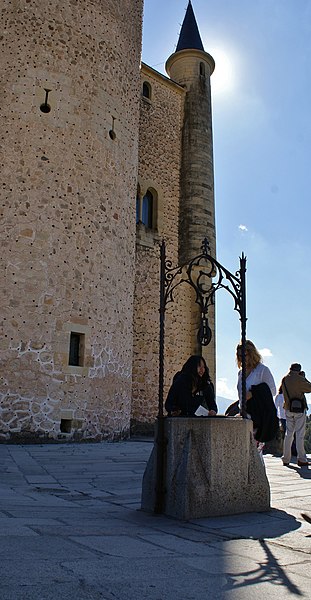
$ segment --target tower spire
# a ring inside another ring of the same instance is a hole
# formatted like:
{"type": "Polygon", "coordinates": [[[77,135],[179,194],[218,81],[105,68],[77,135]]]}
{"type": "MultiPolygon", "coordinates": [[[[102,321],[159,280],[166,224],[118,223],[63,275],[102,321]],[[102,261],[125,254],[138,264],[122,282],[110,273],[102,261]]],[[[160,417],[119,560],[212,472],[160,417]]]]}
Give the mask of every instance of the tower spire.
{"type": "MultiPolygon", "coordinates": [[[[210,77],[214,70],[215,64],[214,59],[204,49],[190,0],[189,1],[176,49],[166,62],[166,70],[170,78],[184,88],[185,94],[183,115],[180,178],[179,219],[179,264],[185,264],[200,253],[202,241],[207,236],[210,242],[212,256],[216,256],[216,241],[214,195],[213,151],[210,77]]],[[[193,354],[201,353],[202,349],[194,333],[199,328],[201,315],[196,306],[192,305],[188,315],[192,330],[190,338],[193,354]]],[[[215,345],[213,341],[206,351],[204,356],[208,361],[211,371],[215,373],[215,345]]],[[[209,314],[211,328],[215,331],[213,306],[209,314]]]]}
{"type": "Polygon", "coordinates": [[[204,51],[203,43],[202,42],[199,31],[194,13],[191,2],[191,0],[189,0],[186,12],[182,25],[176,49],[176,52],[187,49],[195,49],[204,51]]]}

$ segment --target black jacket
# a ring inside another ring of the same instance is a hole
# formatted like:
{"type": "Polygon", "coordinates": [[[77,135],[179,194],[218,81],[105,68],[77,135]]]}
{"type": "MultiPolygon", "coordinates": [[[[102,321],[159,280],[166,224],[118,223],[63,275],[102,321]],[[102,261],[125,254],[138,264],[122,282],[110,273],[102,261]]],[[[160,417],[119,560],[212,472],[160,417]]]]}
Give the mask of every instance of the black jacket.
{"type": "Polygon", "coordinates": [[[214,410],[217,414],[217,406],[215,400],[215,395],[213,383],[208,380],[205,384],[194,396],[192,392],[192,379],[190,375],[179,371],[174,377],[165,404],[165,408],[169,415],[172,411],[181,410],[181,416],[193,417],[200,404],[209,410],[214,410]]]}
{"type": "Polygon", "coordinates": [[[250,415],[253,422],[254,429],[257,430],[254,436],[257,441],[262,442],[267,442],[273,440],[277,433],[279,428],[279,423],[276,409],[271,391],[269,387],[265,382],[251,387],[252,398],[249,399],[246,404],[246,410],[250,415]]]}

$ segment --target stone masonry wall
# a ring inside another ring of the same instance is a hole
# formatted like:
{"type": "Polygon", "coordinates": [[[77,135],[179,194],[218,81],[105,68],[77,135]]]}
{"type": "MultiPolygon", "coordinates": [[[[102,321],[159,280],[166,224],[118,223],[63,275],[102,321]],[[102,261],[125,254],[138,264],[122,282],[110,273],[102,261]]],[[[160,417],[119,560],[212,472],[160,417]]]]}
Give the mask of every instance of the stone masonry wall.
{"type": "MultiPolygon", "coordinates": [[[[216,257],[215,205],[214,198],[213,148],[212,127],[212,115],[210,81],[210,77],[215,65],[212,57],[207,53],[199,50],[185,49],[171,55],[166,64],[167,71],[172,79],[185,87],[186,93],[184,112],[185,116],[182,137],[181,189],[180,212],[180,256],[181,262],[187,262],[200,253],[203,239],[207,237],[210,244],[211,256],[216,257]]],[[[215,316],[214,307],[209,307],[209,325],[212,331],[212,340],[207,347],[202,348],[202,354],[207,360],[210,370],[211,377],[215,382],[215,316]]],[[[200,316],[197,307],[193,304],[191,308],[194,327],[194,332],[199,328],[200,316]]]]}
{"type": "Polygon", "coordinates": [[[48,5],[40,0],[3,0],[0,34],[2,79],[0,93],[2,119],[0,127],[2,188],[1,197],[1,288],[2,305],[1,336],[0,427],[1,439],[91,439],[118,438],[128,434],[130,417],[132,350],[133,277],[135,254],[135,202],[137,171],[142,0],[50,0],[48,5]],[[70,335],[77,332],[81,341],[81,361],[76,367],[68,364],[70,335]]]}
{"type": "MultiPolygon", "coordinates": [[[[158,192],[157,231],[149,231],[141,224],[137,231],[136,258],[136,273],[134,315],[133,397],[132,402],[132,431],[144,431],[154,423],[158,410],[159,297],[160,257],[159,243],[164,238],[167,246],[167,257],[175,267],[178,263],[178,235],[180,188],[181,141],[184,99],[184,89],[144,65],[142,65],[142,82],[148,82],[151,90],[151,101],[141,98],[141,107],[139,157],[139,176],[138,181],[143,194],[150,187],[158,192]]],[[[191,353],[189,292],[184,286],[175,293],[176,301],[167,307],[166,316],[165,355],[165,398],[173,375],[182,365],[191,353]]]]}

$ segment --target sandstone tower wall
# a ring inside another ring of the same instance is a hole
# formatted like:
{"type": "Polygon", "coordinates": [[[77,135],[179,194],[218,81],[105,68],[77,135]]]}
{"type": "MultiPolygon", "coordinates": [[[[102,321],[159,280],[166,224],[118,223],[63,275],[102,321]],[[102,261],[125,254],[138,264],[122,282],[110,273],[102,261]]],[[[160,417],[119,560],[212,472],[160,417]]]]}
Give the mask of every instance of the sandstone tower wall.
{"type": "MultiPolygon", "coordinates": [[[[210,79],[215,66],[213,58],[203,50],[187,48],[175,52],[169,58],[166,64],[166,68],[169,76],[186,90],[182,136],[181,178],[181,189],[179,221],[179,251],[181,264],[186,263],[200,253],[203,239],[207,236],[210,246],[211,255],[216,257],[215,211],[214,194],[214,178],[213,155],[212,120],[211,96],[210,79]]],[[[215,320],[214,307],[209,308],[209,324],[212,334],[212,340],[208,346],[202,348],[197,339],[197,333],[200,323],[200,313],[196,304],[192,302],[191,307],[192,337],[192,354],[201,354],[206,358],[213,381],[215,381],[215,320]]]]}
{"type": "Polygon", "coordinates": [[[135,228],[134,200],[136,195],[139,109],[139,69],[143,0],[88,0],[50,0],[48,5],[39,0],[4,0],[1,20],[1,64],[2,82],[0,96],[2,118],[0,127],[2,187],[1,198],[1,291],[2,305],[0,411],[0,428],[2,439],[24,439],[34,436],[51,439],[97,439],[126,436],[129,428],[131,393],[135,228]],[[69,359],[73,347],[77,355],[69,359]]]}
{"type": "MultiPolygon", "coordinates": [[[[198,33],[189,49],[176,51],[169,60],[171,80],[140,61],[143,0],[51,0],[48,5],[37,0],[3,0],[1,18],[1,72],[0,103],[2,119],[0,124],[2,189],[0,198],[2,251],[0,259],[2,310],[0,348],[0,441],[118,439],[128,435],[131,421],[134,430],[154,423],[158,408],[159,303],[159,243],[165,238],[168,258],[175,267],[199,253],[203,237],[208,236],[215,256],[212,137],[209,79],[214,61],[201,48],[198,33]]],[[[202,350],[197,342],[199,317],[190,286],[179,286],[166,312],[165,359],[165,396],[173,376],[190,354],[204,352],[213,375],[214,343],[202,350]]],[[[185,43],[195,21],[190,1],[178,45],[185,43]]]]}
{"type": "MultiPolygon", "coordinates": [[[[160,242],[165,239],[167,246],[167,257],[174,266],[178,264],[181,140],[185,94],[184,89],[143,64],[141,78],[142,91],[144,83],[149,85],[150,97],[141,96],[138,193],[140,203],[148,190],[153,190],[156,204],[154,215],[153,227],[148,229],[142,221],[137,223],[135,299],[134,310],[133,396],[132,403],[132,416],[133,430],[141,428],[143,423],[153,423],[158,411],[159,298],[160,256],[160,242]]],[[[187,290],[176,293],[176,302],[168,308],[166,316],[165,393],[173,375],[187,358],[190,350],[189,327],[189,305],[187,299],[187,290]]]]}

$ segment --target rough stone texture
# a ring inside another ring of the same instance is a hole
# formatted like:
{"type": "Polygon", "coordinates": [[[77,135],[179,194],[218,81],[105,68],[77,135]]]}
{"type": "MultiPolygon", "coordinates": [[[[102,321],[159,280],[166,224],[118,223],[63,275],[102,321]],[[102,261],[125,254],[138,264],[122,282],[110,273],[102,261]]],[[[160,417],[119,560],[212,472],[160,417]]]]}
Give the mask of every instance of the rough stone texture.
{"type": "MultiPolygon", "coordinates": [[[[153,423],[158,410],[155,392],[158,388],[159,318],[159,242],[163,237],[166,241],[168,258],[174,266],[184,264],[201,252],[201,245],[204,237],[208,237],[211,245],[211,254],[215,257],[215,223],[211,99],[210,88],[211,58],[206,52],[182,51],[172,55],[168,61],[171,80],[161,76],[145,65],[142,66],[142,82],[149,84],[150,100],[142,97],[141,106],[139,157],[139,194],[142,198],[148,189],[155,190],[157,195],[157,216],[154,230],[149,230],[140,222],[137,229],[134,322],[134,341],[132,427],[134,431],[142,431],[142,423],[153,423]],[[200,62],[206,66],[205,77],[200,76],[200,62]]],[[[197,340],[197,334],[200,323],[200,314],[193,291],[186,283],[174,291],[174,302],[167,305],[165,341],[165,396],[174,374],[191,354],[200,354],[202,349],[197,340]]],[[[215,382],[215,330],[214,307],[210,307],[209,322],[213,334],[212,342],[202,352],[209,366],[211,377],[215,382]]]]}
{"type": "MultiPolygon", "coordinates": [[[[198,63],[181,53],[180,85],[145,65],[140,66],[143,0],[50,0],[48,7],[38,0],[3,0],[0,32],[2,77],[0,95],[2,118],[0,127],[2,188],[1,195],[1,243],[0,272],[3,309],[1,322],[0,441],[115,439],[129,436],[130,418],[137,429],[152,426],[157,412],[159,315],[159,240],[166,238],[168,259],[179,265],[183,243],[201,242],[207,223],[213,231],[212,152],[209,145],[187,146],[185,130],[188,119],[195,138],[206,124],[211,135],[209,72],[203,87],[197,71],[198,63]],[[196,188],[191,205],[192,188],[186,192],[197,227],[185,230],[179,206],[185,211],[185,158],[189,157],[196,178],[206,158],[209,166],[209,208],[202,211],[199,203],[204,186],[196,188]],[[139,222],[135,230],[135,202],[137,182],[141,196],[150,188],[156,200],[154,211],[155,225],[151,231],[139,222]],[[78,366],[68,365],[71,332],[81,336],[81,359],[78,366]],[[200,87],[199,103],[207,113],[202,115],[188,78],[200,87]],[[150,83],[151,99],[140,97],[143,81],[150,83]]],[[[165,396],[173,376],[190,354],[200,351],[197,344],[198,312],[188,286],[176,290],[175,301],[168,306],[166,317],[165,396]]],[[[205,354],[213,377],[215,348],[211,343],[205,354]]]]}
{"type": "Polygon", "coordinates": [[[183,148],[181,170],[180,234],[181,240],[180,248],[181,258],[181,263],[187,262],[200,252],[202,240],[206,235],[211,245],[212,253],[215,257],[215,228],[213,154],[212,125],[210,78],[213,68],[211,56],[202,51],[194,50],[184,50],[173,54],[168,60],[166,66],[170,77],[175,81],[186,88],[182,142],[183,148]],[[205,75],[200,75],[200,65],[204,66],[205,75]]]}
{"type": "Polygon", "coordinates": [[[1,360],[2,366],[0,427],[2,439],[35,435],[56,440],[60,435],[61,410],[72,410],[72,432],[61,434],[66,440],[74,437],[98,439],[128,435],[131,403],[133,280],[135,253],[135,199],[138,157],[139,70],[143,0],[124,0],[121,4],[110,0],[76,0],[50,1],[47,8],[40,0],[4,0],[1,21],[1,119],[2,225],[1,279],[2,313],[1,360]],[[70,331],[85,335],[84,357],[82,366],[68,367],[70,331]],[[47,90],[50,112],[42,112],[47,90]]]}
{"type": "Polygon", "coordinates": [[[284,469],[281,459],[270,456],[264,457],[272,495],[272,509],[266,512],[205,518],[188,522],[139,511],[142,475],[152,447],[150,441],[131,441],[117,443],[38,445],[0,445],[1,480],[0,484],[1,600],[197,600],[256,600],[305,599],[310,598],[311,570],[310,540],[311,526],[302,519],[301,513],[311,506],[311,488],[307,469],[293,464],[291,469],[284,469]]]}
{"type": "MultiPolygon", "coordinates": [[[[186,92],[185,98],[182,137],[181,187],[179,232],[180,240],[180,264],[186,263],[201,252],[201,243],[206,236],[210,244],[211,255],[216,258],[216,241],[215,218],[213,151],[211,94],[210,77],[214,69],[214,60],[208,53],[198,50],[189,49],[176,52],[169,57],[166,64],[166,69],[170,77],[185,88],[186,92]]],[[[212,378],[215,379],[215,321],[214,306],[209,308],[209,325],[212,332],[212,340],[208,347],[203,354],[208,362],[212,378]]],[[[200,323],[200,314],[196,305],[192,304],[191,308],[193,327],[196,333],[200,323]]]]}
{"type": "MultiPolygon", "coordinates": [[[[167,246],[167,257],[175,267],[178,263],[178,244],[180,185],[181,137],[184,97],[185,93],[183,89],[146,65],[142,65],[141,83],[148,82],[151,92],[150,100],[141,97],[141,104],[138,183],[141,197],[150,189],[156,192],[157,206],[155,228],[149,231],[141,222],[137,227],[135,295],[134,312],[133,392],[132,403],[132,431],[143,431],[148,423],[152,428],[158,411],[157,391],[158,387],[159,324],[160,256],[159,242],[164,238],[167,246]]],[[[165,355],[166,394],[173,375],[192,352],[188,317],[190,302],[188,290],[175,293],[176,301],[168,306],[166,314],[165,355]]]]}
{"type": "MultiPolygon", "coordinates": [[[[211,516],[236,514],[246,512],[267,511],[270,507],[270,490],[263,463],[258,453],[252,434],[252,421],[236,418],[209,418],[200,417],[192,419],[179,418],[165,419],[164,423],[166,443],[164,487],[166,491],[163,509],[163,514],[185,520],[211,516]]],[[[157,445],[155,445],[144,474],[142,490],[142,509],[153,512],[155,504],[157,445]]]]}

